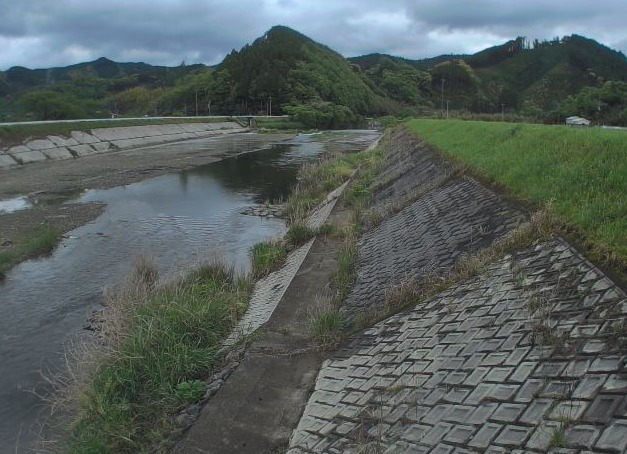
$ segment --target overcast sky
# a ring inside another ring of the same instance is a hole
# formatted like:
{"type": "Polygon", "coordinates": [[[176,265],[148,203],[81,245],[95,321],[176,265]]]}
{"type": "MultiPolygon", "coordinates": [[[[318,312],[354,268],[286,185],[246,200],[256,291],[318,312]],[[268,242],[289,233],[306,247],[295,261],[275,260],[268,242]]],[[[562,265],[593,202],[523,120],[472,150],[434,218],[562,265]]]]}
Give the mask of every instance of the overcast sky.
{"type": "Polygon", "coordinates": [[[435,56],[445,53],[471,53],[518,36],[542,39],[576,33],[596,40],[627,55],[627,0],[314,0],[0,0],[0,71],[17,65],[35,68],[62,66],[106,57],[119,62],[143,62],[159,65],[177,65],[183,62],[217,64],[233,49],[238,49],[257,38],[274,25],[286,25],[332,48],[347,57],[379,52],[415,59],[435,56]]]}

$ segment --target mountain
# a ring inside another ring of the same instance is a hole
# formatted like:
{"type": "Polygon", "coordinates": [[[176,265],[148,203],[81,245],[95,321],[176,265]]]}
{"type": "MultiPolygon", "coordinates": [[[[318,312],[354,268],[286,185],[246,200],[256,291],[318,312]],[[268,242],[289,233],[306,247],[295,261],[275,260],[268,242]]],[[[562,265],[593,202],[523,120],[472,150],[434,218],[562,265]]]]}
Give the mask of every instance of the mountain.
{"type": "Polygon", "coordinates": [[[154,66],[144,63],[118,63],[103,57],[91,62],[81,63],[64,67],[58,67],[46,69],[29,69],[22,67],[13,67],[4,72],[3,79],[11,90],[15,91],[44,86],[49,86],[64,82],[71,82],[80,77],[92,77],[110,80],[136,76],[143,76],[157,80],[163,79],[172,72],[176,72],[176,78],[202,64],[188,67],[172,68],[161,66],[154,66]]]}
{"type": "Polygon", "coordinates": [[[273,113],[299,112],[325,116],[339,110],[344,110],[346,115],[370,115],[384,112],[384,98],[346,59],[336,52],[287,27],[275,26],[261,37],[238,51],[233,51],[218,68],[228,72],[233,81],[234,95],[238,101],[250,102],[254,105],[269,103],[272,97],[274,104],[273,113]]]}
{"type": "MultiPolygon", "coordinates": [[[[627,83],[627,59],[624,55],[585,37],[574,35],[541,42],[536,40],[532,43],[521,37],[481,51],[472,55],[451,55],[422,60],[410,60],[387,55],[373,54],[349,59],[362,69],[377,86],[385,89],[388,96],[395,98],[395,94],[386,87],[385,79],[394,76],[403,77],[410,73],[410,68],[423,73],[414,73],[413,80],[414,86],[418,85],[425,107],[439,108],[447,100],[453,109],[481,113],[499,112],[504,110],[542,116],[545,112],[558,111],[568,98],[576,96],[585,88],[601,89],[607,81],[627,83]],[[424,79],[424,72],[428,73],[430,80],[427,87],[424,79]]],[[[417,103],[415,94],[405,98],[417,103]]]]}
{"type": "Polygon", "coordinates": [[[392,114],[400,116],[434,114],[447,106],[456,111],[476,113],[517,113],[536,120],[559,122],[566,115],[584,115],[596,121],[627,125],[627,59],[624,55],[585,37],[574,35],[547,41],[530,41],[520,37],[470,55],[446,55],[420,60],[412,60],[384,54],[372,54],[346,59],[333,50],[287,27],[277,25],[252,43],[230,53],[222,63],[213,67],[181,64],[177,67],[154,66],[143,63],[118,63],[105,58],[66,67],[34,70],[16,66],[0,74],[0,119],[47,119],[108,116],[112,113],[124,115],[233,114],[289,114],[308,127],[344,127],[359,123],[364,116],[392,114]]]}

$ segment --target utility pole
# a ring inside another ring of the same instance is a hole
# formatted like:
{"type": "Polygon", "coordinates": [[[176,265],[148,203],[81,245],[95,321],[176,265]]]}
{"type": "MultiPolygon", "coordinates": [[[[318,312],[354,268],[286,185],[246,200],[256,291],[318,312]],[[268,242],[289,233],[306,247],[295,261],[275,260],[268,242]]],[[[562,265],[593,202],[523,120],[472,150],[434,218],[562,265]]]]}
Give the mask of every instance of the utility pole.
{"type": "Polygon", "coordinates": [[[443,76],[441,79],[441,116],[443,116],[444,112],[444,87],[445,79],[443,76]]]}
{"type": "Polygon", "coordinates": [[[503,103],[501,103],[502,110],[501,113],[501,120],[504,121],[504,108],[505,104],[503,103]]]}
{"type": "Polygon", "coordinates": [[[211,99],[208,100],[208,106],[207,104],[208,110],[208,115],[211,116],[211,99]]]}

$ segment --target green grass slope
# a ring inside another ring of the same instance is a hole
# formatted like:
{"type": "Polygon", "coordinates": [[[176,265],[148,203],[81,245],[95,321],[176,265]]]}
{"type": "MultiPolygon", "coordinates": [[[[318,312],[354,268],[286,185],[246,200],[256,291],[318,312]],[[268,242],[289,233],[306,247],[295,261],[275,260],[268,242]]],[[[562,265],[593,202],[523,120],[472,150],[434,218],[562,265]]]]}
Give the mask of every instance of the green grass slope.
{"type": "Polygon", "coordinates": [[[426,120],[411,120],[405,124],[422,138],[455,159],[468,164],[490,179],[506,187],[519,197],[542,206],[551,201],[560,220],[577,229],[601,251],[605,251],[619,259],[623,265],[627,263],[627,136],[626,132],[595,129],[576,129],[563,126],[553,126],[474,122],[426,120]]]}

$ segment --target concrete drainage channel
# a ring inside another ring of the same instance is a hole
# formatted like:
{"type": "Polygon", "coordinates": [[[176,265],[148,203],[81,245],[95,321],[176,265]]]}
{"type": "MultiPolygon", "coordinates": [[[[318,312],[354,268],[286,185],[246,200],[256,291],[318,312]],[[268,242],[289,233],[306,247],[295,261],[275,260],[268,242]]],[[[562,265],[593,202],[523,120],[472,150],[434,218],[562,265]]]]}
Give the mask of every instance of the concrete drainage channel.
{"type": "Polygon", "coordinates": [[[90,133],[79,131],[73,131],[70,137],[50,136],[46,138],[27,141],[21,145],[0,150],[0,170],[42,161],[77,158],[110,151],[148,146],[171,142],[201,138],[219,134],[241,132],[247,129],[235,122],[223,122],[207,123],[189,123],[103,128],[92,129],[90,133]]]}
{"type": "MultiPolygon", "coordinates": [[[[618,285],[588,261],[563,239],[556,238],[524,248],[488,264],[480,275],[455,284],[416,307],[386,319],[352,338],[351,342],[324,361],[299,424],[291,437],[288,453],[577,453],[623,453],[627,451],[627,297],[618,285]]],[[[472,179],[460,175],[409,133],[400,131],[391,139],[387,163],[375,184],[374,207],[383,219],[377,226],[365,232],[360,239],[357,281],[342,308],[351,320],[364,311],[383,307],[387,292],[407,278],[419,284],[431,275],[449,271],[459,255],[484,249],[526,220],[524,214],[472,179]]]]}

